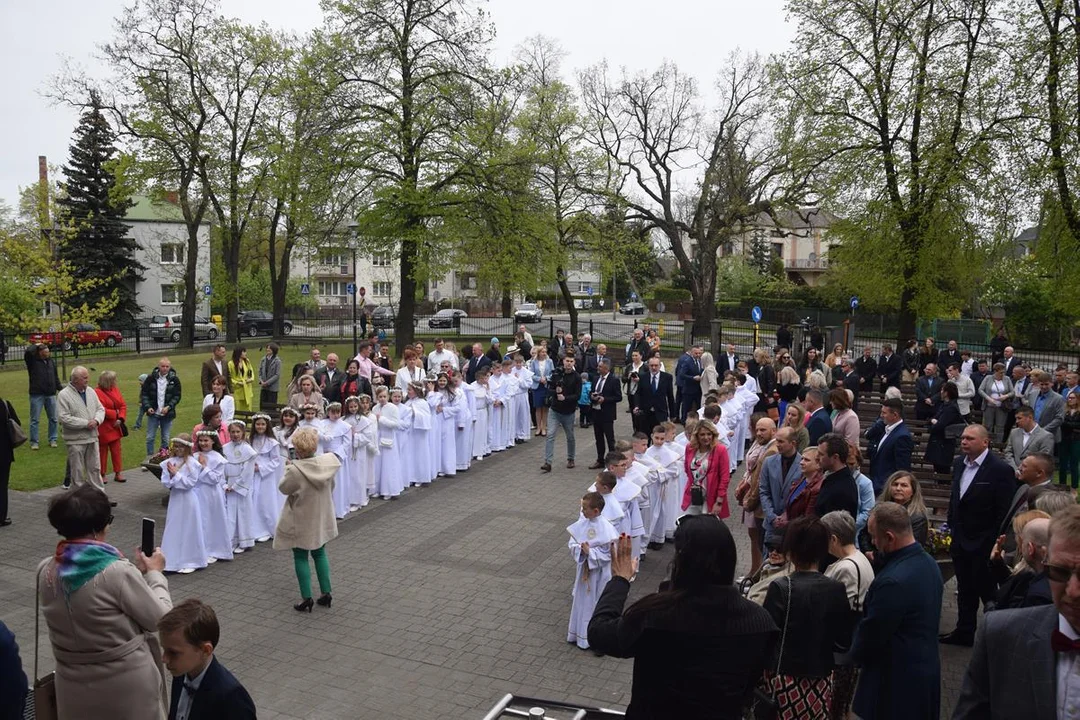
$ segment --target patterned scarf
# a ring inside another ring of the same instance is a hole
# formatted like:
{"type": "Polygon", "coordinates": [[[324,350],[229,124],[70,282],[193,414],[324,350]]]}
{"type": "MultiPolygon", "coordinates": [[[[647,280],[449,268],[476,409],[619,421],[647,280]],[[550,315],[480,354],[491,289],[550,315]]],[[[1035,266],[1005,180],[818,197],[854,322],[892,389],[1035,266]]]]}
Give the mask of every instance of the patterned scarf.
{"type": "Polygon", "coordinates": [[[66,596],[69,597],[112,563],[122,558],[122,554],[114,547],[106,543],[93,540],[66,540],[58,543],[54,558],[56,563],[56,573],[66,596]]]}

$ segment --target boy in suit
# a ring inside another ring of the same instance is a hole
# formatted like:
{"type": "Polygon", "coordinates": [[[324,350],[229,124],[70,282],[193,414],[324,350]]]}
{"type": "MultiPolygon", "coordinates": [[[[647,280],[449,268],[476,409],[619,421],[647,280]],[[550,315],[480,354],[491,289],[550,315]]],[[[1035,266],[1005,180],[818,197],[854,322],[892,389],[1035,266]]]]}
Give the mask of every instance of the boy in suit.
{"type": "Polygon", "coordinates": [[[168,720],[256,720],[256,708],[249,694],[236,678],[213,656],[220,634],[220,628],[213,608],[192,597],[175,606],[158,621],[163,659],[169,671],[174,675],[168,720]]]}

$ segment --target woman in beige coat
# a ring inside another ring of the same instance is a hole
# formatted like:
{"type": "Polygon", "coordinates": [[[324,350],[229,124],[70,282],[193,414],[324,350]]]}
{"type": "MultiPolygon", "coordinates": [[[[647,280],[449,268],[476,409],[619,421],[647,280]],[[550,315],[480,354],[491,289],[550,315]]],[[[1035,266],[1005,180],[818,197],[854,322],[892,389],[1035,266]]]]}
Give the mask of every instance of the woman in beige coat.
{"type": "Polygon", "coordinates": [[[851,390],[844,388],[835,388],[829,392],[829,402],[832,408],[836,413],[832,420],[832,432],[839,434],[844,437],[847,442],[858,447],[860,434],[860,420],[852,408],[851,390]]]}
{"type": "Polygon", "coordinates": [[[293,549],[294,566],[303,599],[293,609],[310,613],[313,605],[310,568],[308,560],[309,551],[314,563],[322,596],[316,602],[321,606],[330,607],[332,602],[329,564],[324,545],[338,534],[332,496],[335,476],[341,463],[333,453],[327,453],[314,458],[318,442],[318,432],[313,428],[303,428],[292,434],[292,444],[298,458],[289,463],[279,484],[280,491],[288,497],[280,516],[273,542],[274,549],[293,549]]]}
{"type": "Polygon", "coordinates": [[[48,520],[65,539],[58,544],[55,555],[38,566],[38,592],[56,663],[55,686],[60,720],[160,720],[166,716],[165,683],[156,634],[157,621],[173,606],[163,572],[166,561],[159,548],[150,558],[137,551],[134,564],[123,558],[118,550],[104,541],[112,520],[108,496],[88,484],[52,498],[48,511],[48,520]]]}

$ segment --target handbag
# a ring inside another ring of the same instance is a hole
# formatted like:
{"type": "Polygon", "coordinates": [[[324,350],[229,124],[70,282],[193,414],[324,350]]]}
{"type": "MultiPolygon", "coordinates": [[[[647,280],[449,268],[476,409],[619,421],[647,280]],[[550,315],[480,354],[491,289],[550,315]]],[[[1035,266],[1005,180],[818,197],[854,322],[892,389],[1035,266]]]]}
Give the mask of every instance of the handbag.
{"type": "Polygon", "coordinates": [[[5,401],[7,406],[8,420],[8,428],[9,438],[12,448],[17,448],[26,442],[28,438],[20,424],[13,419],[14,412],[9,402],[5,401]]]}
{"type": "Polygon", "coordinates": [[[42,677],[38,677],[39,665],[40,626],[40,583],[41,575],[47,564],[47,560],[41,564],[38,574],[38,580],[35,586],[35,644],[33,693],[35,708],[35,717],[39,720],[58,720],[58,708],[55,681],[55,672],[51,672],[42,677]]]}
{"type": "Polygon", "coordinates": [[[380,446],[386,448],[393,447],[394,443],[393,439],[389,438],[381,438],[379,442],[380,446]]]}
{"type": "MultiPolygon", "coordinates": [[[[756,720],[775,720],[779,715],[779,705],[770,680],[767,687],[755,686],[751,707],[752,716],[756,720]]],[[[790,613],[792,586],[790,574],[787,578],[787,604],[785,610],[785,619],[783,625],[775,675],[779,677],[790,613]]]]}
{"type": "Polygon", "coordinates": [[[119,421],[119,427],[122,437],[128,437],[129,433],[129,430],[124,419],[120,418],[119,421]]]}

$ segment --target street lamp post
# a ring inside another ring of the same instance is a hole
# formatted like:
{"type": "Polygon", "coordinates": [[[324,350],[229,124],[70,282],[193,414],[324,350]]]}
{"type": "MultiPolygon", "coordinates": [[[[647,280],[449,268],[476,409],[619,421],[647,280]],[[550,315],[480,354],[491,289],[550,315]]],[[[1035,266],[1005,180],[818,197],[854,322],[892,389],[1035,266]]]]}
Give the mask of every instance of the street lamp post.
{"type": "Polygon", "coordinates": [[[352,283],[353,287],[352,298],[352,328],[353,350],[353,357],[358,356],[358,345],[357,326],[358,322],[357,313],[357,256],[358,230],[359,224],[355,221],[351,221],[349,226],[351,237],[352,273],[352,283]]]}

